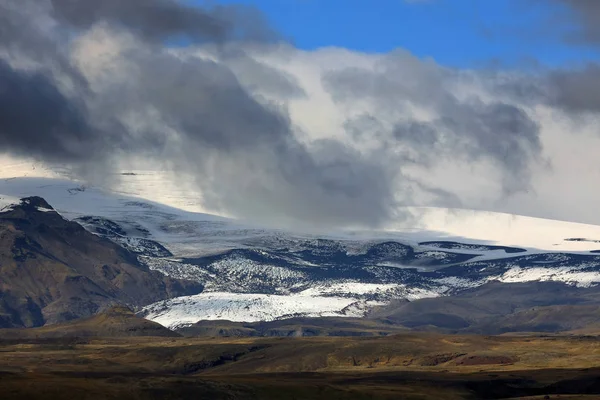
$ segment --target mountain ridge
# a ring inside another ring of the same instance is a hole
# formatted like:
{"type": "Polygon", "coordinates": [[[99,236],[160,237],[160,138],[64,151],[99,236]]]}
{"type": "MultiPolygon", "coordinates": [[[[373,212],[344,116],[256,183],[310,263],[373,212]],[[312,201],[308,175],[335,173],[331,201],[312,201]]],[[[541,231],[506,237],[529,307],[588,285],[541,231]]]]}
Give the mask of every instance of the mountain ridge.
{"type": "Polygon", "coordinates": [[[60,322],[91,315],[115,304],[125,304],[136,307],[169,297],[200,292],[203,288],[200,284],[167,277],[139,262],[136,255],[107,239],[90,233],[77,223],[65,219],[40,197],[30,197],[0,212],[0,327],[31,327],[60,322]]]}
{"type": "MultiPolygon", "coordinates": [[[[576,287],[593,287],[600,283],[600,256],[594,249],[599,245],[588,231],[578,232],[579,223],[571,225],[575,233],[562,239],[565,244],[553,252],[478,240],[461,240],[435,232],[424,235],[415,232],[333,233],[325,235],[306,234],[246,225],[241,222],[209,215],[185,212],[143,200],[55,180],[17,179],[0,183],[0,194],[7,188],[20,189],[6,192],[12,196],[28,192],[46,193],[58,202],[57,210],[68,220],[76,222],[97,237],[111,241],[153,272],[168,276],[172,279],[192,281],[203,288],[203,292],[182,296],[167,296],[143,306],[139,315],[155,320],[173,329],[191,325],[201,320],[209,321],[227,319],[236,322],[278,321],[291,318],[339,317],[360,318],[396,300],[416,302],[423,298],[450,298],[463,292],[497,281],[502,283],[557,282],[576,287]],[[563,250],[572,246],[580,249],[586,245],[587,251],[563,250]]],[[[472,212],[473,216],[485,220],[491,213],[472,212]]],[[[552,237],[559,237],[563,223],[557,224],[552,237]]]]}

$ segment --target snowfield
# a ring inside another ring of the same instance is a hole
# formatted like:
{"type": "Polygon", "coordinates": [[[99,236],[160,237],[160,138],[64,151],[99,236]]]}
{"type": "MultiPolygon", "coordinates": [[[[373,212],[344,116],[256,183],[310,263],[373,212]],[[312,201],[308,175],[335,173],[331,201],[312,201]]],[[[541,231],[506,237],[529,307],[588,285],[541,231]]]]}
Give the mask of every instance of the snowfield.
{"type": "Polygon", "coordinates": [[[212,292],[214,293],[202,293],[198,295],[181,297],[156,303],[146,307],[141,312],[146,318],[172,329],[192,324],[201,320],[227,320],[237,322],[245,322],[268,321],[292,317],[324,317],[328,316],[355,317],[362,317],[370,307],[385,304],[380,302],[359,302],[352,298],[329,296],[316,296],[309,293],[303,293],[285,296],[280,295],[246,294],[212,292]]]}
{"type": "Polygon", "coordinates": [[[547,268],[542,267],[525,269],[518,267],[514,267],[496,279],[502,282],[513,283],[520,282],[543,281],[550,281],[561,282],[579,287],[591,287],[600,283],[600,271],[582,271],[569,267],[547,268]]]}
{"type": "MultiPolygon", "coordinates": [[[[452,240],[472,243],[483,242],[487,244],[522,247],[548,251],[588,251],[600,248],[600,243],[593,243],[581,241],[564,241],[570,238],[584,238],[590,240],[600,240],[600,226],[538,218],[509,214],[493,212],[457,209],[422,207],[411,207],[411,213],[416,216],[416,223],[413,229],[420,230],[422,234],[429,236],[433,232],[437,232],[437,240],[443,236],[447,240],[452,240]]],[[[399,230],[407,227],[398,226],[399,230]]]]}

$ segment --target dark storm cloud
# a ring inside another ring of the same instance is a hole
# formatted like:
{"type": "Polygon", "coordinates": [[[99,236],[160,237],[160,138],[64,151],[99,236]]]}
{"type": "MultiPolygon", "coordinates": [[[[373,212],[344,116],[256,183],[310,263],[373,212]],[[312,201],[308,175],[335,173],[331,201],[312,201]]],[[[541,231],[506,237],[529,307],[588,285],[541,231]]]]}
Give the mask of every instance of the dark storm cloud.
{"type": "Polygon", "coordinates": [[[76,68],[71,65],[65,47],[54,39],[52,29],[42,30],[40,26],[47,24],[46,18],[49,7],[46,1],[24,0],[17,2],[13,0],[0,0],[0,49],[4,49],[9,57],[24,56],[33,62],[41,64],[48,71],[63,73],[63,78],[70,80],[81,89],[85,89],[85,80],[76,68]]]}
{"type": "Polygon", "coordinates": [[[47,75],[37,72],[16,71],[5,62],[0,59],[0,146],[4,150],[47,157],[53,160],[61,160],[80,161],[85,155],[90,153],[92,143],[87,139],[92,128],[87,124],[85,110],[81,109],[74,101],[65,97],[57,88],[47,75]]]}
{"type": "Polygon", "coordinates": [[[563,109],[570,113],[589,112],[600,112],[600,65],[596,64],[591,64],[582,69],[570,70],[559,70],[548,73],[547,81],[542,83],[547,87],[547,98],[550,103],[563,109]]]}
{"type": "Polygon", "coordinates": [[[216,62],[196,58],[182,60],[165,53],[159,55],[153,52],[146,52],[138,56],[132,56],[129,61],[136,60],[137,65],[143,65],[129,89],[130,98],[118,100],[119,106],[129,108],[146,106],[150,104],[160,111],[167,125],[177,130],[190,139],[209,147],[225,151],[253,146],[257,143],[271,143],[277,146],[279,139],[291,136],[289,120],[285,114],[261,104],[248,94],[231,71],[216,62]]]}

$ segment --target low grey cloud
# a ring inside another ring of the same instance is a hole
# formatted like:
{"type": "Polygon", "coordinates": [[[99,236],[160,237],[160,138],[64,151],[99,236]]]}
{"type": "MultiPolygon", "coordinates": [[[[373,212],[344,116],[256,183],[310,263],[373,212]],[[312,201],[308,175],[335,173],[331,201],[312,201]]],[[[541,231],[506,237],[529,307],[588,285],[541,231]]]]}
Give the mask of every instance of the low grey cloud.
{"type": "MultiPolygon", "coordinates": [[[[324,78],[324,84],[339,103],[352,103],[369,97],[376,106],[378,117],[371,115],[371,119],[379,118],[391,122],[389,149],[395,148],[405,151],[406,158],[420,164],[428,165],[441,157],[462,157],[472,161],[483,159],[493,160],[505,172],[504,189],[507,194],[529,189],[529,167],[542,153],[539,125],[517,104],[511,104],[494,99],[486,101],[475,95],[462,99],[454,96],[452,82],[456,81],[456,72],[424,63],[407,54],[398,53],[387,57],[373,70],[352,68],[328,73],[324,78]],[[415,119],[407,108],[417,106],[429,111],[434,117],[424,120],[415,119]]],[[[347,122],[346,127],[352,131],[362,129],[355,126],[357,120],[347,122]]]]}
{"type": "Polygon", "coordinates": [[[53,160],[79,161],[92,151],[94,144],[87,139],[92,128],[87,124],[86,111],[81,105],[61,93],[49,76],[39,72],[18,71],[12,68],[4,61],[0,59],[0,145],[3,149],[18,153],[32,154],[36,156],[49,157],[53,160]]]}
{"type": "Polygon", "coordinates": [[[590,64],[584,68],[572,70],[556,70],[548,74],[546,83],[548,90],[548,96],[551,103],[564,109],[569,112],[596,112],[600,111],[600,66],[597,64],[590,64]]]}

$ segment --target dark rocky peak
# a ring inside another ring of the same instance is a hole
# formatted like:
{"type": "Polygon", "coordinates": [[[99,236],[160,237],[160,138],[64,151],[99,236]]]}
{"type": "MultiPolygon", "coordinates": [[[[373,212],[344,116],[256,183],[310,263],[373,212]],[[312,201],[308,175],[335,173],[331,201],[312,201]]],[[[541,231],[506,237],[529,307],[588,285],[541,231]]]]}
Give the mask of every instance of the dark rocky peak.
{"type": "Polygon", "coordinates": [[[7,223],[12,225],[19,230],[33,238],[39,235],[43,235],[49,238],[53,237],[57,239],[62,238],[69,240],[73,234],[81,235],[85,229],[80,224],[68,220],[64,218],[44,199],[40,197],[34,196],[30,197],[22,198],[20,204],[12,206],[0,213],[0,225],[7,223]]]}
{"type": "Polygon", "coordinates": [[[48,219],[57,220],[62,218],[46,200],[37,196],[33,196],[31,197],[26,197],[21,199],[19,204],[15,204],[5,208],[0,213],[0,219],[16,219],[29,220],[48,219]]]}
{"type": "Polygon", "coordinates": [[[38,196],[33,196],[29,197],[23,198],[22,197],[20,205],[22,208],[29,209],[37,209],[41,208],[47,210],[54,210],[52,206],[44,199],[38,196]]]}

